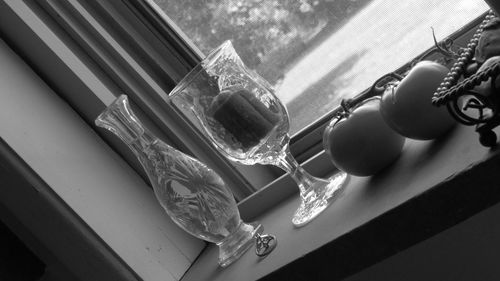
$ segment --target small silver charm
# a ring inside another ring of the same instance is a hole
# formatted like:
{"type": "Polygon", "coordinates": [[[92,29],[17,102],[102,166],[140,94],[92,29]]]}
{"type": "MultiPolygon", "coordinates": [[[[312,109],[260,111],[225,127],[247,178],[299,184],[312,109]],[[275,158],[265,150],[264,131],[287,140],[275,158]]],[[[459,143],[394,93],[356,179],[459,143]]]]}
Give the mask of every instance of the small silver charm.
{"type": "Polygon", "coordinates": [[[274,235],[268,234],[256,234],[255,236],[256,240],[255,249],[256,255],[260,257],[265,257],[275,249],[277,245],[277,239],[274,235]]]}

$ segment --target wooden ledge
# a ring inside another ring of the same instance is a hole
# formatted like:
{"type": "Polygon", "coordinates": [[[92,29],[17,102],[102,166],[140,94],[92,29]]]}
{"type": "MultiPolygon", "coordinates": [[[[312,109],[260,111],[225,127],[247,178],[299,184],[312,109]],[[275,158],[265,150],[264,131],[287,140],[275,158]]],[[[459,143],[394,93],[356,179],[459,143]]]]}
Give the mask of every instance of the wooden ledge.
{"type": "Polygon", "coordinates": [[[211,245],[205,250],[181,281],[200,280],[287,280],[340,280],[447,229],[500,201],[500,160],[498,150],[482,147],[477,140],[477,135],[471,127],[459,126],[438,141],[419,141],[407,140],[402,155],[395,163],[379,174],[371,177],[352,177],[343,194],[319,217],[302,228],[293,228],[290,219],[300,200],[294,196],[280,203],[258,218],[267,232],[275,234],[279,239],[278,247],[266,259],[259,259],[251,250],[232,265],[224,269],[217,267],[217,247],[211,245]]]}

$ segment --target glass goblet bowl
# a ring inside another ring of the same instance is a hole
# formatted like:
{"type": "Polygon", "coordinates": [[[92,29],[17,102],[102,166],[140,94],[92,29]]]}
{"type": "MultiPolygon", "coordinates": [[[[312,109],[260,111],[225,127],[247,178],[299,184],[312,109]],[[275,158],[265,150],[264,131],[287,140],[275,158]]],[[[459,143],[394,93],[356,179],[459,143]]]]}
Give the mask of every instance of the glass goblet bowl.
{"type": "Polygon", "coordinates": [[[289,119],[287,109],[275,94],[272,86],[264,79],[255,72],[246,67],[234,49],[230,41],[227,41],[214,50],[183,79],[169,94],[169,100],[184,116],[195,124],[208,138],[213,146],[226,157],[233,161],[248,165],[259,164],[275,165],[288,172],[298,185],[300,193],[300,205],[291,219],[294,226],[302,226],[308,223],[328,207],[343,189],[348,177],[347,173],[339,172],[327,179],[315,177],[307,172],[299,165],[290,152],[289,145],[289,119]]]}

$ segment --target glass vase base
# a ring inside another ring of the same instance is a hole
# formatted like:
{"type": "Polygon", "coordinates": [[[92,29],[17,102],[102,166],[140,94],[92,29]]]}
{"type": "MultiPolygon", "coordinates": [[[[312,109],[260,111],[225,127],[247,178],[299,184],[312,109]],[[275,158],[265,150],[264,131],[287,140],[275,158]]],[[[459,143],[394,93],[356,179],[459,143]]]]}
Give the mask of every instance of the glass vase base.
{"type": "Polygon", "coordinates": [[[218,262],[221,267],[226,267],[235,261],[239,258],[248,250],[255,245],[255,239],[257,234],[262,234],[264,228],[260,223],[254,222],[250,223],[246,223],[242,222],[236,231],[234,232],[223,241],[217,244],[219,247],[219,258],[218,262]]]}
{"type": "Polygon", "coordinates": [[[312,185],[301,199],[301,203],[299,207],[296,211],[292,219],[292,224],[296,227],[302,227],[311,221],[326,209],[343,190],[348,180],[349,176],[347,173],[340,171],[328,179],[324,180],[320,179],[312,185]]]}

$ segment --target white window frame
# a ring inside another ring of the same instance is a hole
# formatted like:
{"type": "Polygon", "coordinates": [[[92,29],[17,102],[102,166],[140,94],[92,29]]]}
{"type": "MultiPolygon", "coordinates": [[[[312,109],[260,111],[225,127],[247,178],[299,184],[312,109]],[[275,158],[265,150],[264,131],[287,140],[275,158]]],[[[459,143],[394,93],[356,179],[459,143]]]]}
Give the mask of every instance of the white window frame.
{"type": "Polygon", "coordinates": [[[179,280],[204,247],[204,242],[189,235],[170,221],[158,203],[152,191],[133,169],[106,144],[83,119],[44,82],[4,41],[0,39],[0,109],[0,183],[0,217],[48,266],[45,280],[179,280]],[[64,275],[75,275],[70,278],[64,275]]]}

